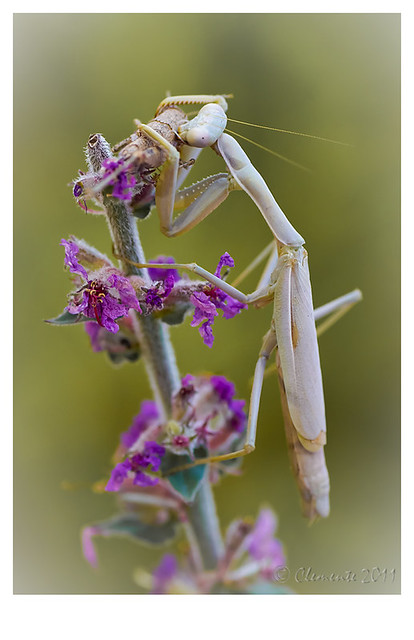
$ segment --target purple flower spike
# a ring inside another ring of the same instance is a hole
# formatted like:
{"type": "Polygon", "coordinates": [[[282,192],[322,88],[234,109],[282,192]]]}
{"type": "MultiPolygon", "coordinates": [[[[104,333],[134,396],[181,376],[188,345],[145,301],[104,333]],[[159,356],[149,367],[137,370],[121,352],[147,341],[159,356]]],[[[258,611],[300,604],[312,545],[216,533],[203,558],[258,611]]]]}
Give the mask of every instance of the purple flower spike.
{"type": "MultiPolygon", "coordinates": [[[[198,328],[205,344],[211,348],[214,340],[212,328],[215,318],[218,314],[218,309],[222,310],[224,319],[231,319],[243,309],[247,308],[247,305],[239,302],[224,292],[218,287],[214,287],[207,285],[203,291],[196,292],[191,296],[190,301],[195,306],[195,310],[191,326],[199,326],[203,321],[204,323],[198,328]]],[[[234,267],[234,261],[226,251],[221,257],[215,272],[215,276],[221,278],[221,272],[224,266],[230,267],[234,267]]]]}

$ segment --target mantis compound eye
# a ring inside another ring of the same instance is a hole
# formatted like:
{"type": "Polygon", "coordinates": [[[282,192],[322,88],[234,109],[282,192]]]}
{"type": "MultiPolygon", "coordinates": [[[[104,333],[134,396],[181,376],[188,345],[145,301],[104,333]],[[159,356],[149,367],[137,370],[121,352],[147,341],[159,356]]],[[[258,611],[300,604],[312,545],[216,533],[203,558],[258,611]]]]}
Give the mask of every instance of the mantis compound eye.
{"type": "Polygon", "coordinates": [[[204,127],[199,127],[189,130],[185,138],[188,144],[193,147],[202,148],[210,146],[216,141],[216,137],[215,132],[213,132],[206,126],[202,126],[204,127]]]}

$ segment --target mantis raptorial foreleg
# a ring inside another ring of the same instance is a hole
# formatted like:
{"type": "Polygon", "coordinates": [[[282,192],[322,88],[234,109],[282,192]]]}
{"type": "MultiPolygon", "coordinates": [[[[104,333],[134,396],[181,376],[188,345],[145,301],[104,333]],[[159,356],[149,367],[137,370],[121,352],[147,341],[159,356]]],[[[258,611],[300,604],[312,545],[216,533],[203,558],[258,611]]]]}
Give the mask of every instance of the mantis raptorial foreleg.
{"type": "Polygon", "coordinates": [[[155,145],[166,153],[166,158],[160,168],[155,190],[155,200],[159,215],[162,232],[171,237],[181,234],[195,226],[219,206],[232,190],[242,189],[249,195],[258,207],[275,236],[281,243],[294,247],[302,246],[304,240],[296,231],[283,213],[260,174],[253,166],[248,157],[234,138],[224,132],[227,122],[225,113],[227,106],[224,96],[199,95],[169,97],[161,102],[156,112],[154,122],[161,123],[162,114],[167,110],[183,104],[199,104],[203,105],[196,117],[177,126],[176,135],[183,145],[179,151],[159,133],[153,129],[152,123],[145,125],[136,120],[137,129],[151,139],[155,145]],[[187,148],[199,150],[211,146],[223,159],[230,173],[213,176],[207,181],[200,181],[188,189],[184,196],[175,193],[189,169],[180,168],[179,160],[186,165],[188,158],[195,159],[199,151],[193,153],[187,148]],[[184,200],[187,206],[173,221],[173,212],[178,210],[184,200]]]}

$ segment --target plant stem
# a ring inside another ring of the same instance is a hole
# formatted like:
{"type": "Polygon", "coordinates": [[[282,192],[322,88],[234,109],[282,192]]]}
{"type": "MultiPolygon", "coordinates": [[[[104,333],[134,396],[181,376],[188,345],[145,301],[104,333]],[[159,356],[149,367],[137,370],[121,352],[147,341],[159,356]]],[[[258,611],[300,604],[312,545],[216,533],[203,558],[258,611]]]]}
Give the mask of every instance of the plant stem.
{"type": "Polygon", "coordinates": [[[193,504],[189,510],[188,517],[198,541],[199,546],[203,560],[205,570],[213,569],[217,567],[218,561],[223,554],[224,549],[217,515],[215,502],[210,482],[209,482],[207,476],[203,481],[193,504]]]}
{"type": "MultiPolygon", "coordinates": [[[[135,323],[142,354],[155,399],[163,407],[166,418],[171,414],[171,399],[173,394],[180,386],[180,377],[176,362],[175,355],[170,340],[168,327],[159,320],[149,316],[135,314],[137,319],[135,323]]],[[[107,214],[107,219],[113,241],[114,251],[121,261],[125,274],[141,276],[150,286],[150,280],[146,270],[140,269],[131,264],[131,262],[145,262],[145,258],[140,240],[136,223],[128,211],[124,203],[113,198],[105,197],[104,202],[107,214]]]]}
{"type": "MultiPolygon", "coordinates": [[[[155,397],[161,404],[167,417],[171,414],[171,401],[173,393],[180,387],[180,377],[173,349],[170,340],[168,327],[159,320],[152,317],[136,314],[136,325],[143,358],[155,397]]],[[[131,262],[144,263],[145,259],[136,223],[123,202],[105,196],[104,201],[115,252],[121,261],[125,275],[138,275],[151,284],[146,270],[135,267],[131,262]]],[[[194,502],[188,509],[188,517],[198,541],[203,564],[206,570],[215,568],[223,550],[223,546],[214,498],[210,483],[206,477],[201,485],[194,502]]]]}

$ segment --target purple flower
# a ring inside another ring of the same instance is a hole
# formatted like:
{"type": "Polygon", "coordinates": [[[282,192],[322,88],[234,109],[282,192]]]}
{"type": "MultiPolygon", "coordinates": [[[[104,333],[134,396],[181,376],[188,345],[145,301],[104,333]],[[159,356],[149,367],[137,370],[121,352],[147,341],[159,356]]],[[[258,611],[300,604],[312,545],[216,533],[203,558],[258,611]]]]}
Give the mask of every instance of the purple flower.
{"type": "MultiPolygon", "coordinates": [[[[173,404],[172,419],[183,428],[177,438],[188,439],[188,444],[183,440],[181,447],[187,447],[191,456],[199,445],[205,446],[210,454],[230,452],[232,444],[245,428],[247,417],[243,409],[246,401],[234,399],[235,391],[235,385],[223,376],[199,377],[188,375],[181,380],[182,386],[173,397],[173,404]]],[[[182,442],[175,442],[173,437],[170,446],[177,448],[182,442]]]]}
{"type": "Polygon", "coordinates": [[[230,402],[233,397],[235,392],[235,388],[234,384],[223,376],[211,376],[210,380],[213,387],[216,393],[220,399],[226,402],[230,402]]]}
{"type": "Polygon", "coordinates": [[[154,486],[158,483],[159,479],[156,477],[152,477],[139,470],[137,471],[136,471],[133,483],[135,486],[146,487],[154,486]]]}
{"type": "Polygon", "coordinates": [[[221,275],[221,271],[224,265],[225,266],[233,268],[235,263],[233,259],[228,252],[225,252],[220,258],[214,275],[220,278],[222,277],[221,275]]]}
{"type": "Polygon", "coordinates": [[[152,422],[159,419],[159,411],[155,402],[146,400],[141,403],[140,412],[133,420],[133,422],[129,429],[121,434],[121,443],[126,449],[130,449],[135,443],[139,437],[149,426],[152,422]]]}
{"type": "MultiPolygon", "coordinates": [[[[191,296],[190,300],[195,307],[194,315],[190,326],[199,326],[199,331],[205,344],[211,349],[214,339],[212,328],[215,318],[218,314],[218,309],[222,310],[224,319],[231,319],[243,309],[247,308],[246,304],[241,303],[233,298],[217,287],[209,285],[204,288],[204,291],[196,292],[191,296]]],[[[230,267],[234,267],[234,261],[226,251],[220,259],[214,275],[221,278],[221,272],[224,266],[230,267]]]]}
{"type": "Polygon", "coordinates": [[[116,321],[120,330],[116,333],[110,332],[94,321],[88,321],[84,323],[85,330],[89,337],[92,349],[95,352],[106,351],[111,361],[117,363],[123,362],[123,360],[132,362],[138,359],[140,355],[140,346],[130,316],[126,316],[116,321]]]}
{"type": "Polygon", "coordinates": [[[149,313],[154,309],[162,309],[164,305],[164,302],[171,292],[174,286],[175,282],[173,275],[169,273],[163,282],[159,281],[152,287],[148,289],[143,288],[144,292],[146,289],[145,305],[146,303],[147,311],[149,313]]]}
{"type": "Polygon", "coordinates": [[[186,448],[189,446],[190,442],[190,438],[186,436],[182,435],[177,435],[173,437],[172,441],[172,445],[179,448],[186,448]]]}
{"type": "Polygon", "coordinates": [[[95,548],[92,540],[93,536],[94,536],[100,533],[99,529],[95,527],[85,527],[82,531],[82,535],[81,537],[83,554],[88,563],[94,568],[97,568],[98,564],[98,561],[95,548]]]}
{"type": "Polygon", "coordinates": [[[75,198],[79,198],[82,194],[83,192],[83,188],[81,183],[78,182],[74,184],[73,193],[73,194],[75,198]]]}
{"type": "Polygon", "coordinates": [[[127,174],[126,169],[122,169],[125,160],[121,159],[117,160],[113,158],[108,158],[103,160],[102,165],[104,167],[105,171],[102,178],[103,180],[112,176],[112,178],[109,182],[109,185],[113,186],[112,192],[112,196],[118,199],[127,201],[131,200],[133,189],[136,183],[135,176],[127,174]]]}
{"type": "Polygon", "coordinates": [[[89,336],[92,348],[94,352],[98,352],[104,350],[99,339],[99,335],[102,330],[102,328],[95,322],[90,321],[85,323],[85,330],[89,336]]]}
{"type": "Polygon", "coordinates": [[[165,453],[165,448],[154,441],[147,441],[144,448],[144,452],[136,454],[130,459],[132,465],[132,469],[134,470],[139,467],[140,468],[147,468],[151,465],[154,472],[158,471],[161,463],[161,458],[165,453]]]}
{"type": "Polygon", "coordinates": [[[177,574],[177,561],[174,555],[170,554],[165,554],[157,568],[153,572],[153,584],[152,593],[157,594],[161,594],[166,593],[169,581],[170,583],[177,574]]]}
{"type": "MultiPolygon", "coordinates": [[[[155,283],[153,287],[147,289],[143,288],[146,293],[145,302],[147,309],[147,313],[151,312],[155,309],[162,309],[165,301],[174,287],[174,284],[181,278],[175,269],[169,269],[155,268],[148,268],[148,272],[151,278],[155,283]]],[[[155,263],[168,264],[174,264],[175,261],[173,257],[161,255],[154,260],[149,262],[155,263]]]]}
{"type": "Polygon", "coordinates": [[[245,427],[246,421],[246,414],[244,410],[245,400],[233,399],[235,394],[235,385],[223,376],[212,376],[210,380],[215,392],[220,400],[221,401],[227,404],[229,411],[229,416],[227,420],[227,425],[235,432],[242,433],[245,427]]]}
{"type": "Polygon", "coordinates": [[[278,567],[285,565],[285,559],[280,541],[273,536],[276,530],[277,522],[275,515],[270,509],[262,509],[259,514],[253,529],[246,539],[246,547],[249,554],[256,560],[261,561],[264,565],[262,572],[262,576],[272,579],[274,570],[278,567]]]}
{"type": "Polygon", "coordinates": [[[107,484],[105,488],[106,491],[118,491],[123,483],[132,467],[130,460],[126,458],[126,460],[117,464],[112,471],[110,479],[107,484]]]}
{"type": "Polygon", "coordinates": [[[113,333],[118,332],[119,328],[115,320],[128,315],[129,309],[133,308],[137,311],[142,312],[134,289],[128,278],[115,272],[112,267],[103,267],[94,273],[94,279],[90,280],[86,269],[76,260],[80,249],[75,242],[62,239],[61,243],[65,248],[65,264],[71,272],[80,276],[87,283],[77,291],[72,294],[70,302],[66,309],[70,314],[82,314],[89,318],[95,319],[100,326],[113,333]]]}
{"type": "Polygon", "coordinates": [[[234,400],[232,399],[229,403],[229,408],[231,413],[229,421],[229,425],[232,430],[238,433],[242,433],[245,429],[247,416],[244,410],[245,400],[236,399],[234,400]]]}
{"type": "Polygon", "coordinates": [[[75,242],[62,239],[60,243],[65,249],[65,257],[64,262],[67,267],[69,267],[70,271],[79,275],[86,280],[88,280],[88,276],[87,272],[83,266],[78,263],[77,256],[79,252],[79,247],[75,242]]]}
{"type": "Polygon", "coordinates": [[[138,453],[120,463],[118,463],[112,471],[110,479],[105,488],[106,491],[118,491],[121,487],[126,478],[133,474],[133,484],[138,486],[145,487],[152,486],[158,483],[158,478],[149,475],[142,470],[151,468],[150,471],[157,472],[161,464],[161,459],[165,452],[165,448],[154,441],[147,441],[144,446],[143,453],[138,453]]]}
{"type": "MultiPolygon", "coordinates": [[[[160,281],[164,282],[170,275],[175,283],[180,279],[180,275],[176,269],[167,269],[152,267],[154,268],[148,268],[148,273],[152,281],[160,281]]],[[[153,260],[149,261],[150,263],[163,264],[174,264],[175,262],[174,258],[170,256],[165,256],[161,255],[153,260]]]]}

